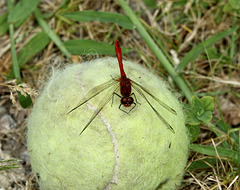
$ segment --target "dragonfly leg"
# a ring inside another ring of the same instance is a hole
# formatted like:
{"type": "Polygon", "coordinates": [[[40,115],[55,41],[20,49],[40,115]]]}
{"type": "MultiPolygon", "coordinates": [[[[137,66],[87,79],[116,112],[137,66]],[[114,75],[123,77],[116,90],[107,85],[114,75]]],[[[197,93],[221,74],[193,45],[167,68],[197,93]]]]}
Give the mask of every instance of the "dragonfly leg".
{"type": "Polygon", "coordinates": [[[110,75],[113,81],[114,80],[115,80],[112,75],[110,75]]]}
{"type": "MultiPolygon", "coordinates": [[[[131,93],[131,96],[134,96],[135,102],[140,105],[142,104],[138,102],[136,97],[134,93],[131,93]]],[[[135,106],[134,105],[134,107],[135,107],[135,106]]]]}
{"type": "Polygon", "coordinates": [[[135,105],[129,110],[128,114],[136,107],[136,103],[135,102],[131,103],[135,105]]]}
{"type": "Polygon", "coordinates": [[[126,111],[122,109],[121,110],[121,106],[124,104],[120,104],[119,107],[119,109],[127,114],[128,114],[130,113],[126,111]]]}
{"type": "Polygon", "coordinates": [[[112,76],[113,75],[110,75],[112,79],[112,80],[117,81],[117,78],[112,76]]]}
{"type": "Polygon", "coordinates": [[[112,107],[114,100],[114,95],[119,96],[117,97],[122,98],[120,95],[115,92],[113,92],[112,101],[111,107],[112,107]]]}
{"type": "Polygon", "coordinates": [[[119,107],[120,110],[128,114],[136,107],[136,103],[135,102],[131,103],[135,105],[128,111],[121,109],[121,106],[124,104],[120,104],[119,107]]]}

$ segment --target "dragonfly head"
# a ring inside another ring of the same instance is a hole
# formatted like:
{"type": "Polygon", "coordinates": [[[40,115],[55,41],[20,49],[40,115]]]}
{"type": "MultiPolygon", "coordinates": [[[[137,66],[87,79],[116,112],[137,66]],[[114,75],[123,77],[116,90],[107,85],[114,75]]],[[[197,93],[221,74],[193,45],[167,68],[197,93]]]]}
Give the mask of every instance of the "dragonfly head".
{"type": "Polygon", "coordinates": [[[126,107],[130,107],[133,103],[134,101],[132,97],[123,97],[121,100],[121,104],[125,106],[126,107]]]}

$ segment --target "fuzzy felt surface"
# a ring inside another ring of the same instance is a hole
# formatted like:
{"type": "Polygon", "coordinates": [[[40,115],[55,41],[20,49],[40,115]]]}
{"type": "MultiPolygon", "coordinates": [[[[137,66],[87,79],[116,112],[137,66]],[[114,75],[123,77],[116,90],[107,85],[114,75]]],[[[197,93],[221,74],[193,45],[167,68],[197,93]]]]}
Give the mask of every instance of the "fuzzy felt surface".
{"type": "MultiPolygon", "coordinates": [[[[87,123],[98,106],[110,97],[115,87],[107,89],[69,114],[66,114],[86,97],[89,90],[115,77],[119,77],[119,71],[117,59],[113,58],[104,58],[88,62],[70,65],[62,70],[55,70],[34,105],[28,123],[27,142],[32,168],[40,185],[40,189],[98,190],[106,189],[121,190],[136,190],[175,189],[181,182],[187,160],[189,143],[185,126],[182,108],[178,101],[168,89],[164,82],[145,68],[135,63],[123,61],[126,76],[147,88],[152,94],[177,111],[177,116],[171,113],[161,106],[149,95],[145,94],[154,107],[174,129],[175,134],[170,131],[160,120],[155,113],[139,93],[133,90],[139,104],[128,114],[118,109],[121,99],[115,95],[112,103],[112,97],[101,112],[81,135],[79,134],[87,123]]],[[[119,89],[115,92],[120,94],[119,89]]]]}

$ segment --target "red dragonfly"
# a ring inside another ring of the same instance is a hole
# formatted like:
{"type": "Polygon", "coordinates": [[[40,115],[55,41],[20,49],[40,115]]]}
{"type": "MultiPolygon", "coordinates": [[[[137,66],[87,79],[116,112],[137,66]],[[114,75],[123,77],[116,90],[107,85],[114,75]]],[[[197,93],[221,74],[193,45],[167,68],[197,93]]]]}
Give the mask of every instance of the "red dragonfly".
{"type": "Polygon", "coordinates": [[[134,93],[132,93],[132,87],[138,94],[142,96],[158,117],[167,127],[169,129],[174,133],[175,133],[174,129],[171,126],[151,104],[145,95],[145,93],[152,97],[155,101],[167,110],[172,113],[176,115],[177,115],[176,111],[172,108],[153,95],[145,88],[136,82],[131,79],[127,78],[127,77],[124,71],[122,60],[122,54],[120,45],[118,41],[119,40],[116,40],[115,45],[115,49],[119,64],[121,77],[116,79],[112,79],[90,90],[87,94],[87,99],[85,99],[81,100],[79,104],[68,112],[68,114],[72,112],[93,98],[98,95],[105,90],[111,87],[112,93],[106,98],[105,96],[103,99],[99,104],[97,109],[89,120],[88,122],[82,130],[80,134],[81,135],[87,128],[99,113],[112,98],[112,104],[113,102],[114,95],[116,95],[121,98],[119,109],[127,113],[128,114],[129,113],[135,108],[137,101],[136,97],[134,93]],[[133,106],[128,112],[122,109],[121,108],[122,104],[124,107],[128,107],[133,106]],[[121,95],[117,94],[116,92],[119,88],[120,86],[120,91],[121,95]],[[134,101],[135,98],[136,104],[134,101]]]}

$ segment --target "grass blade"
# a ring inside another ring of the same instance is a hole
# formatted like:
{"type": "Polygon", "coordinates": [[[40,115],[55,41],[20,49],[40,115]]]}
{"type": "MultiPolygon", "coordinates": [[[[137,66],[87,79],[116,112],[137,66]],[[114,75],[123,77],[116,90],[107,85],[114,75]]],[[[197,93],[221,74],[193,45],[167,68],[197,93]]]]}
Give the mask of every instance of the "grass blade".
{"type": "Polygon", "coordinates": [[[133,29],[134,26],[130,19],[128,17],[121,14],[114,13],[108,12],[87,11],[79,11],[75,12],[65,13],[60,16],[76,21],[83,22],[97,21],[111,23],[115,23],[123,27],[123,28],[132,29],[133,29]]]}
{"type": "Polygon", "coordinates": [[[22,0],[20,1],[19,1],[17,5],[13,8],[9,15],[8,20],[11,23],[15,23],[20,20],[24,18],[27,18],[37,6],[40,0],[22,0]]]}
{"type": "Polygon", "coordinates": [[[177,72],[181,72],[185,67],[187,64],[195,60],[199,55],[205,51],[205,49],[214,44],[219,40],[223,38],[228,35],[232,34],[234,32],[238,29],[238,27],[234,27],[232,28],[227,30],[223,32],[216,34],[205,41],[198,45],[194,48],[188,53],[185,55],[179,64],[177,68],[177,72]]]}
{"type": "MultiPolygon", "coordinates": [[[[216,147],[218,153],[220,157],[225,157],[229,158],[233,160],[235,160],[236,163],[240,164],[240,153],[237,152],[233,150],[221,147],[216,147]]],[[[204,154],[211,156],[217,156],[215,149],[213,146],[207,146],[196,144],[191,144],[190,147],[190,149],[196,152],[204,154]]]]}
{"type": "MultiPolygon", "coordinates": [[[[12,68],[15,79],[16,78],[19,84],[21,81],[21,79],[19,67],[18,63],[16,49],[15,49],[14,32],[14,26],[12,22],[11,24],[8,20],[9,25],[8,28],[9,28],[9,32],[11,48],[12,64],[12,68]]],[[[11,13],[13,10],[13,5],[11,1],[9,0],[7,1],[8,11],[11,15],[11,13]]]]}
{"type": "MultiPolygon", "coordinates": [[[[115,55],[115,53],[114,46],[106,43],[101,42],[97,42],[92,40],[78,39],[80,40],[70,40],[66,41],[63,43],[64,45],[70,53],[75,54],[81,55],[94,54],[102,55],[104,54],[115,55]]],[[[127,48],[122,48],[122,52],[124,53],[128,53],[131,52],[131,49],[127,48]]]]}
{"type": "Polygon", "coordinates": [[[10,159],[6,160],[0,160],[0,171],[12,169],[18,168],[20,167],[18,162],[22,161],[21,160],[15,159],[10,159]]]}
{"type": "Polygon", "coordinates": [[[12,68],[14,76],[14,78],[16,78],[18,82],[21,82],[21,79],[19,66],[18,62],[17,57],[15,46],[14,39],[14,28],[13,24],[9,24],[9,30],[10,38],[11,48],[12,64],[12,68]]]}

